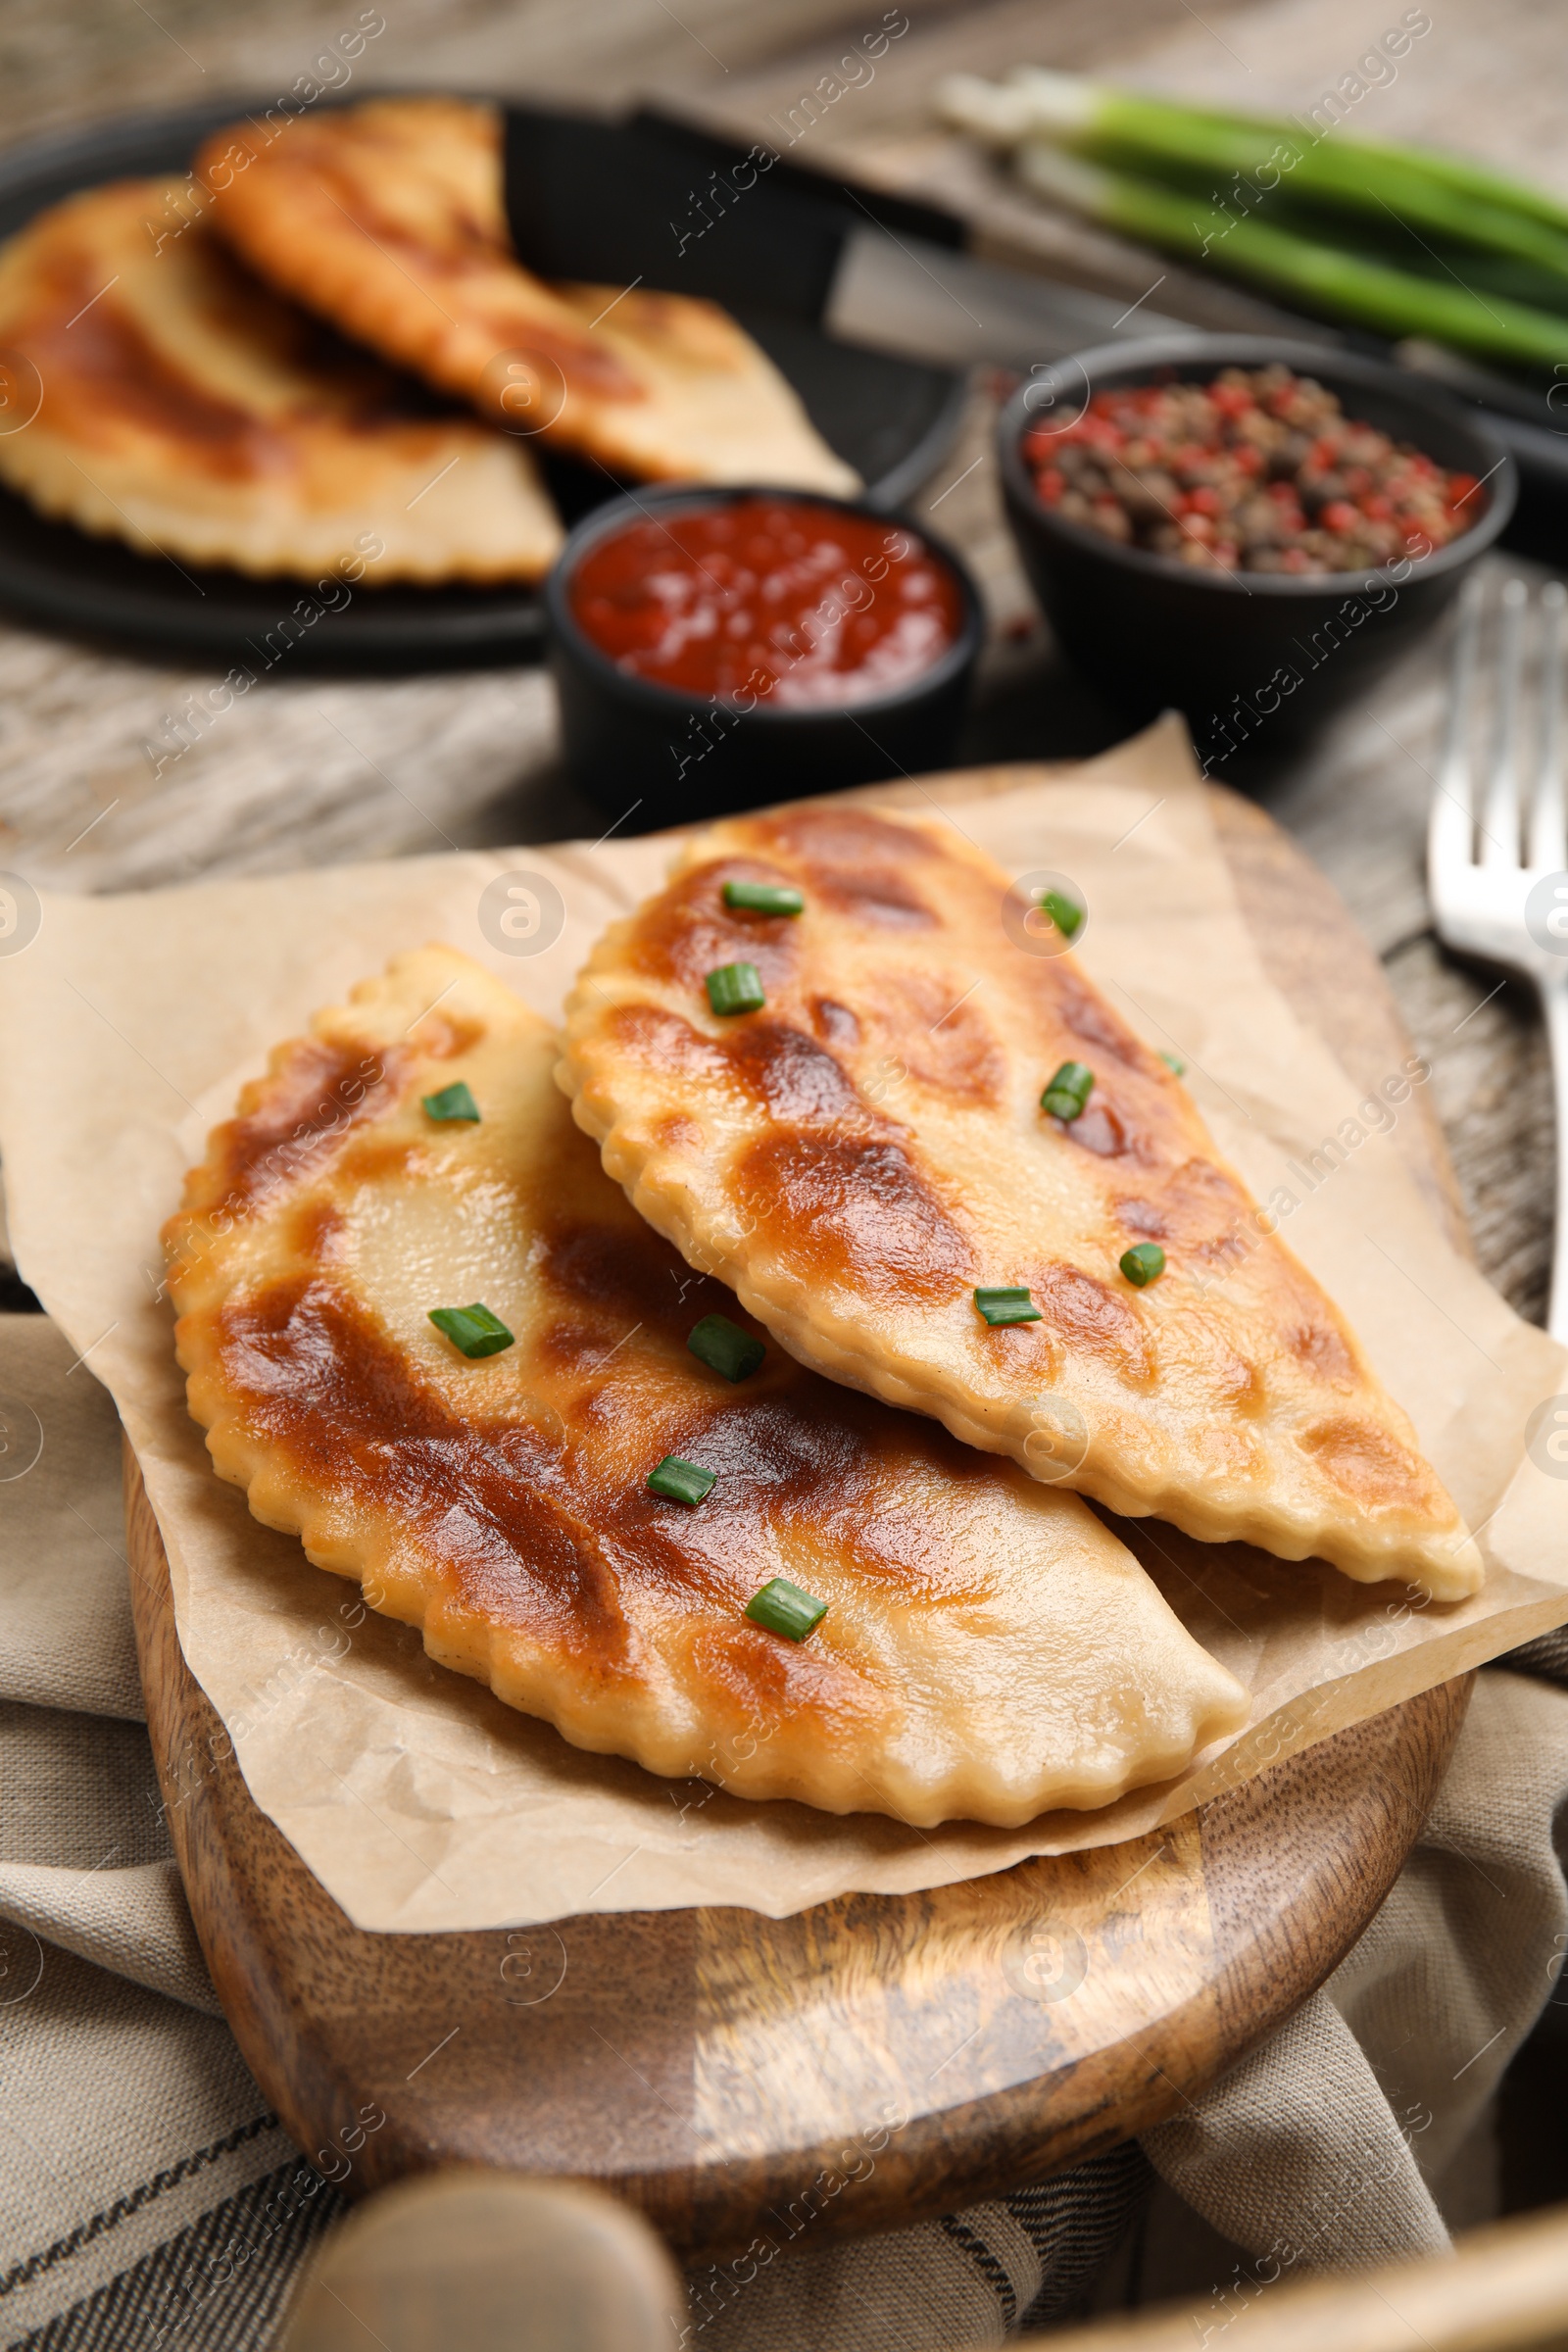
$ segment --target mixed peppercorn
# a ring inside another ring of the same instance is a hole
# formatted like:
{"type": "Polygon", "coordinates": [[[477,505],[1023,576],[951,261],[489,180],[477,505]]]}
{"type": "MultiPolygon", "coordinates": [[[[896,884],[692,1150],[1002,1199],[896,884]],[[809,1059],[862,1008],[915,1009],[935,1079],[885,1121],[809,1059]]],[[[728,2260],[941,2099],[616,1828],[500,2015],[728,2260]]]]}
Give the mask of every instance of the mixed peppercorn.
{"type": "Polygon", "coordinates": [[[1480,518],[1477,477],[1451,470],[1368,424],[1346,416],[1335,393],[1276,363],[1255,371],[1230,367],[1205,385],[1171,380],[1097,393],[1079,420],[1063,429],[1033,428],[1020,445],[1042,500],[1063,517],[1125,544],[1200,568],[1306,575],[1364,570],[1441,548],[1480,518]]]}

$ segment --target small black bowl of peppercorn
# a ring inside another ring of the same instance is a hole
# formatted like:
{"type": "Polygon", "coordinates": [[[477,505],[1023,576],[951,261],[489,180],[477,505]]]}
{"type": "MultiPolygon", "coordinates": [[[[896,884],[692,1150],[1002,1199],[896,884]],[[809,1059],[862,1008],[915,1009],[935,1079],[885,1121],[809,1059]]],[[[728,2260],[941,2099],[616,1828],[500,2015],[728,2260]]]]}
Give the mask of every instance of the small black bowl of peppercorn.
{"type": "Polygon", "coordinates": [[[1258,731],[1311,727],[1360,692],[1434,623],[1508,521],[1518,490],[1513,460],[1472,415],[1395,368],[1325,346],[1257,337],[1190,334],[1102,347],[1059,361],[1021,385],[999,421],[999,452],[1008,519],[1033,587],[1066,655],[1105,696],[1133,715],[1180,708],[1211,764],[1258,731]]]}

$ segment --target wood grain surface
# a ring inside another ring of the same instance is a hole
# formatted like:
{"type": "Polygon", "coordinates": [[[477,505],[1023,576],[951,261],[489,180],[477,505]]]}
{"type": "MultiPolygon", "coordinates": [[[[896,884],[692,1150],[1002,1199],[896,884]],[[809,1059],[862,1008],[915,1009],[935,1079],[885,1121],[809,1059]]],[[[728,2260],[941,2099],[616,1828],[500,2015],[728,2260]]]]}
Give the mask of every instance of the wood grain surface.
{"type": "MultiPolygon", "coordinates": [[[[1164,2117],[1288,2015],[1339,1961],[1386,1893],[1423,1821],[1465,1713],[1468,1677],[1317,1745],[1152,1836],[905,1897],[851,1895],[779,1922],[734,1908],[590,1916],[526,1931],[399,1936],[357,1932],[249,1797],[216,1717],[179,1652],[163,1545],[133,1459],[126,1455],[127,1541],[149,1731],[193,1917],[220,1995],[249,2065],[304,2152],[354,2195],[416,2171],[469,2162],[598,2181],[641,2207],[680,2251],[705,2255],[743,2245],[757,2232],[858,2233],[955,2208],[1078,2160],[1164,2117]]],[[[1381,1075],[1409,1050],[1380,973],[1327,887],[1266,818],[1220,794],[1215,811],[1243,904],[1277,982],[1360,1075],[1381,1075]]],[[[1450,1185],[1441,1140],[1408,1125],[1440,1199],[1450,1185]]]]}
{"type": "Polygon", "coordinates": [[[364,2352],[373,2343],[386,2352],[670,2352],[685,2313],[685,2291],[664,2248],[625,2205],[581,2187],[485,2173],[452,2172],[405,2181],[349,2216],[321,2248],[289,2313],[278,2352],[364,2352]]]}

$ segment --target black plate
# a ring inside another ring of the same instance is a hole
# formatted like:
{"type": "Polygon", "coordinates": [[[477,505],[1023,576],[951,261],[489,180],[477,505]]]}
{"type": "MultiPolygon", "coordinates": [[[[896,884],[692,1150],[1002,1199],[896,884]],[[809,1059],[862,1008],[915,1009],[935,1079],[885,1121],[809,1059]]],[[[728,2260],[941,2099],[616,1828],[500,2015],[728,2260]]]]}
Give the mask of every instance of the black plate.
{"type": "MultiPolygon", "coordinates": [[[[181,655],[194,653],[258,671],[278,659],[279,627],[308,590],[308,582],[253,579],[224,568],[182,567],[46,519],[16,496],[0,488],[0,602],[24,619],[181,655]]],[[[808,318],[736,303],[734,313],[793,383],[823,439],[861,473],[874,504],[893,509],[934,468],[957,429],[965,395],[961,375],[861,349],[824,336],[808,318]]],[[[365,673],[526,661],[541,650],[542,602],[531,590],[392,587],[357,589],[352,600],[289,642],[287,667],[365,673]]],[[[0,237],[10,235],[47,206],[85,187],[117,177],[185,172],[201,139],[257,102],[235,98],[199,108],[125,117],[0,155],[0,237]]],[[[568,525],[622,486],[602,471],[547,455],[543,469],[568,525]]],[[[557,152],[567,158],[580,138],[599,166],[611,127],[561,116],[552,124],[557,152]]],[[[629,124],[624,134],[628,172],[641,163],[639,131],[629,124]]],[[[761,270],[751,282],[772,282],[761,270]]]]}

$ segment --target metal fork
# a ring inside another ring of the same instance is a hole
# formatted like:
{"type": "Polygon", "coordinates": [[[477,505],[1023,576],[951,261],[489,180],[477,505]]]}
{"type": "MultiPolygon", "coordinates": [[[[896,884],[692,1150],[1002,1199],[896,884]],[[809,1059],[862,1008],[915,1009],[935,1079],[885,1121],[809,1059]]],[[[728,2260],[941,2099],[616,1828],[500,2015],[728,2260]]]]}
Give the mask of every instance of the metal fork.
{"type": "Polygon", "coordinates": [[[1565,835],[1561,708],[1568,589],[1555,580],[1544,588],[1533,612],[1526,581],[1513,577],[1502,588],[1497,616],[1495,681],[1488,743],[1475,758],[1478,655],[1485,589],[1477,578],[1465,590],[1455,644],[1447,738],[1431,812],[1428,845],[1429,889],[1439,937],[1449,947],[1529,978],[1540,993],[1549,1045],[1555,1097],[1556,1181],[1554,1258],[1547,1327],[1552,1337],[1568,1343],[1568,839],[1565,835]],[[1527,667],[1528,639],[1537,641],[1533,692],[1527,667]]]}

